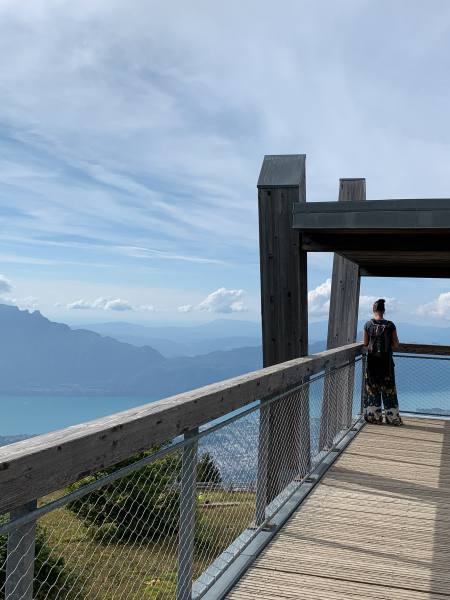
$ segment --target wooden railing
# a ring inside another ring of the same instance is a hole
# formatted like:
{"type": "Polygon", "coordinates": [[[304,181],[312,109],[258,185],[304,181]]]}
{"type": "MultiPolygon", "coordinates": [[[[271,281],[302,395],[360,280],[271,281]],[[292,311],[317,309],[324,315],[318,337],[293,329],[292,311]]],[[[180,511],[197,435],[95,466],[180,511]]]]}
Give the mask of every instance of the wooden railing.
{"type": "MultiPolygon", "coordinates": [[[[362,422],[354,410],[360,399],[357,378],[363,373],[362,342],[290,361],[76,426],[32,438],[0,449],[0,515],[10,513],[10,521],[0,519],[0,536],[8,534],[7,584],[4,591],[8,600],[32,600],[33,576],[35,522],[52,511],[124,477],[156,459],[151,455],[125,467],[118,465],[104,478],[69,492],[67,486],[129,459],[141,451],[159,447],[155,455],[179,452],[183,467],[169,489],[180,491],[180,508],[176,597],[181,600],[201,597],[217,579],[217,565],[205,570],[208,584],[194,585],[194,516],[197,510],[196,482],[197,449],[200,438],[224,426],[224,422],[242,424],[241,415],[260,415],[253,423],[251,445],[258,464],[246,494],[252,494],[254,521],[248,523],[244,538],[240,537],[231,545],[240,552],[269,522],[272,508],[282,496],[286,502],[289,494],[296,493],[306,475],[313,473],[318,463],[311,461],[311,457],[333,452],[344,434],[355,435],[362,422]],[[42,504],[42,498],[64,489],[63,497],[42,504]],[[321,423],[319,436],[316,428],[319,415],[321,423]],[[316,425],[309,425],[313,413],[316,425]],[[311,440],[314,429],[317,439],[311,440]],[[200,429],[208,424],[207,431],[200,429]]],[[[450,356],[450,346],[401,344],[396,353],[441,358],[450,356]]],[[[248,452],[247,444],[239,452],[248,452]]],[[[239,435],[246,437],[245,427],[239,435]]],[[[218,572],[223,573],[223,564],[218,572]]]]}
{"type": "Polygon", "coordinates": [[[86,423],[28,439],[0,449],[0,514],[58,490],[94,472],[127,459],[135,453],[177,436],[245,406],[258,399],[280,393],[308,377],[325,370],[335,368],[344,363],[354,360],[361,352],[362,344],[356,343],[250,373],[86,423]]]}

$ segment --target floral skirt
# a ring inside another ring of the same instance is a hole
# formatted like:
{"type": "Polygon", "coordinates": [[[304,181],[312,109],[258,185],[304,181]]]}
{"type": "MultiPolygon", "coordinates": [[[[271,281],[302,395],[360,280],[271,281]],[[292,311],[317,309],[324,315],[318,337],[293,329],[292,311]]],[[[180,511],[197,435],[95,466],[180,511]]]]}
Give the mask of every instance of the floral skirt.
{"type": "Polygon", "coordinates": [[[384,407],[386,423],[399,426],[402,422],[399,412],[399,407],[395,379],[394,375],[388,375],[383,378],[375,380],[369,377],[369,374],[366,370],[365,380],[364,417],[368,423],[383,424],[383,414],[382,407],[384,407]]]}

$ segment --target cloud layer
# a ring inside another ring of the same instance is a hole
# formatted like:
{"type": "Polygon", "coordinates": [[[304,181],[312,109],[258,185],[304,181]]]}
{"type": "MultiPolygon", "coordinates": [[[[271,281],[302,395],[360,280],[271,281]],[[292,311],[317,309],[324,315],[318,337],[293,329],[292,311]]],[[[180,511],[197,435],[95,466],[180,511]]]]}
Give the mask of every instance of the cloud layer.
{"type": "MultiPolygon", "coordinates": [[[[76,292],[65,293],[64,307],[73,298],[90,305],[103,292],[93,289],[92,282],[102,281],[119,291],[104,292],[119,310],[129,310],[123,298],[132,298],[131,291],[142,285],[143,271],[154,287],[166,290],[162,305],[183,305],[187,312],[197,309],[192,299],[208,290],[191,282],[208,282],[208,289],[245,289],[252,316],[257,317],[259,300],[257,199],[255,187],[263,154],[306,152],[308,200],[331,200],[337,197],[339,177],[367,177],[368,197],[446,197],[450,188],[448,107],[450,103],[450,86],[442,74],[450,72],[450,3],[442,0],[427,4],[408,0],[350,0],[313,2],[304,0],[199,2],[139,0],[80,0],[73,2],[3,0],[0,4],[0,54],[9,58],[0,65],[0,201],[4,228],[0,244],[0,253],[24,280],[31,273],[42,282],[39,300],[53,307],[55,282],[64,279],[81,284],[76,292]],[[269,88],[290,93],[269,93],[269,88]]],[[[315,290],[310,299],[312,315],[327,316],[326,290],[315,290]]],[[[330,270],[314,261],[315,281],[325,281],[330,270]]],[[[389,295],[401,298],[401,282],[389,295]]],[[[416,302],[427,303],[426,292],[416,302]]],[[[241,309],[239,298],[231,312],[241,309]]],[[[223,310],[205,306],[204,311],[223,310]]]]}

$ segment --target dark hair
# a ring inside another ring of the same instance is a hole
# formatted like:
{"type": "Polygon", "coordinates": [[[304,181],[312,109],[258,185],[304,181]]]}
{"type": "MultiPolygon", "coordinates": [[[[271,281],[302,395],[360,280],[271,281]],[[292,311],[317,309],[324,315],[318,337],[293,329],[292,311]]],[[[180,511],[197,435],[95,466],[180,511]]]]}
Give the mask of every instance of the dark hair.
{"type": "Polygon", "coordinates": [[[376,313],[385,313],[385,299],[379,299],[375,301],[373,305],[373,312],[376,313]]]}

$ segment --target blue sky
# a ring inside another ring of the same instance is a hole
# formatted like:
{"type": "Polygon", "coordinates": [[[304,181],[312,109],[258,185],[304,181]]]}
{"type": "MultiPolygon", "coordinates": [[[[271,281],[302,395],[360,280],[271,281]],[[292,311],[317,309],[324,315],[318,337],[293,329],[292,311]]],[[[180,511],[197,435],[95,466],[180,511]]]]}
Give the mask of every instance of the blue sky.
{"type": "MultiPolygon", "coordinates": [[[[450,197],[450,3],[443,1],[349,1],[214,2],[83,0],[76,2],[36,0],[31,3],[0,1],[0,294],[3,301],[41,310],[46,316],[75,323],[119,319],[146,323],[203,321],[221,316],[257,320],[259,316],[259,278],[256,182],[264,154],[307,153],[307,201],[337,199],[338,177],[366,177],[368,198],[450,197]]],[[[392,316],[405,322],[419,319],[442,324],[450,319],[450,284],[442,280],[363,280],[362,313],[366,314],[373,296],[391,298],[392,316]]],[[[332,257],[313,254],[310,261],[311,317],[319,319],[326,317],[332,257]]]]}

